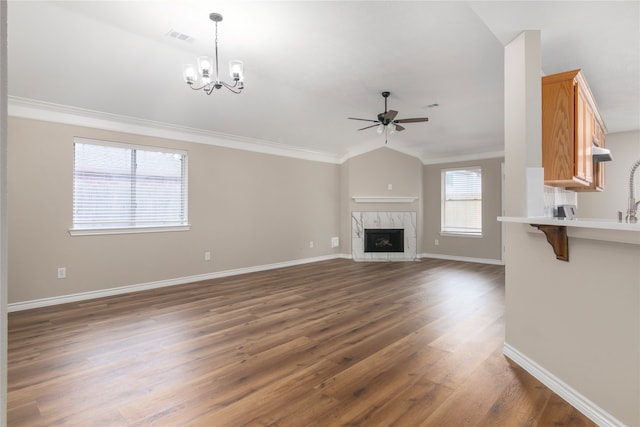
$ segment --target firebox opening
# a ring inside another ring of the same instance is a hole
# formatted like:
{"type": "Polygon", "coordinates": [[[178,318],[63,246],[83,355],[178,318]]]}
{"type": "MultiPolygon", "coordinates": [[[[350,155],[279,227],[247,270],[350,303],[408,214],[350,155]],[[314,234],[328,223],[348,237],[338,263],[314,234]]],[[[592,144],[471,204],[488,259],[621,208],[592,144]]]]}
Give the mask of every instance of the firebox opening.
{"type": "Polygon", "coordinates": [[[404,252],[404,229],[364,229],[364,252],[404,252]]]}

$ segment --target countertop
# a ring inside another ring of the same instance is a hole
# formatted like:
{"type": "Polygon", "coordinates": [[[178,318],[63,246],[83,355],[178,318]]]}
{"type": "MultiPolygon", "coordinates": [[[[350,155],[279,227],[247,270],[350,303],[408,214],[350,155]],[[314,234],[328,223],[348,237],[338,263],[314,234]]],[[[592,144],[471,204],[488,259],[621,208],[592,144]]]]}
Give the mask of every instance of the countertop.
{"type": "MultiPolygon", "coordinates": [[[[636,245],[640,245],[640,223],[630,223],[621,221],[597,218],[592,218],[562,219],[546,217],[497,217],[498,221],[510,223],[520,223],[528,225],[545,225],[566,226],[567,234],[570,238],[579,238],[632,244],[636,245]]],[[[534,233],[540,233],[535,227],[529,227],[528,231],[534,233]]]]}
{"type": "Polygon", "coordinates": [[[616,220],[593,218],[559,219],[560,218],[540,217],[497,217],[498,221],[532,224],[549,225],[553,225],[594,229],[609,230],[635,231],[640,232],[640,222],[634,223],[629,223],[624,221],[620,222],[616,220]]]}

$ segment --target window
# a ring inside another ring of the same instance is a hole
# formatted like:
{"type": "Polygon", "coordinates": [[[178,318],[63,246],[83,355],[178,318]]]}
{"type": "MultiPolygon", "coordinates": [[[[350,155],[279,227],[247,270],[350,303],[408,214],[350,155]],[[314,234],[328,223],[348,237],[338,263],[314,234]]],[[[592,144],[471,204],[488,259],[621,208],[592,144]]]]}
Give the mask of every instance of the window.
{"type": "Polygon", "coordinates": [[[74,143],[73,205],[73,225],[72,234],[86,234],[167,230],[167,226],[188,229],[187,216],[187,156],[185,152],[161,148],[145,147],[75,138],[74,143]]]}
{"type": "Polygon", "coordinates": [[[482,232],[482,189],[481,170],[478,166],[473,168],[442,170],[442,201],[441,232],[445,233],[481,236],[482,232]]]}

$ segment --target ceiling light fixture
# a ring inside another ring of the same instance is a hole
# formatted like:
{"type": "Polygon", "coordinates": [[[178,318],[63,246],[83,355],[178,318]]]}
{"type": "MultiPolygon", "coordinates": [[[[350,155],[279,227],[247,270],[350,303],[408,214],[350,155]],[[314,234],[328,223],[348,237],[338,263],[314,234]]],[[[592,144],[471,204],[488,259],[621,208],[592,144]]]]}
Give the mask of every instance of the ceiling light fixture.
{"type": "Polygon", "coordinates": [[[183,76],[186,83],[194,90],[204,90],[209,96],[215,89],[219,89],[224,86],[232,92],[238,94],[244,89],[243,63],[238,60],[233,60],[229,62],[230,75],[234,82],[233,84],[229,84],[220,80],[219,76],[218,53],[218,24],[223,18],[221,14],[216,13],[212,13],[208,16],[215,24],[215,62],[209,56],[202,56],[197,58],[197,69],[191,64],[187,64],[183,66],[183,76]],[[211,69],[215,66],[215,70],[211,69]],[[213,71],[215,73],[212,77],[213,71]]]}
{"type": "Polygon", "coordinates": [[[425,117],[418,118],[396,119],[397,111],[387,109],[387,99],[390,94],[389,90],[381,93],[384,99],[384,112],[378,114],[376,120],[350,117],[347,119],[370,122],[374,124],[358,129],[360,131],[375,127],[378,134],[385,134],[385,143],[386,145],[388,135],[405,130],[405,128],[399,123],[406,123],[425,122],[429,119],[425,117]]]}

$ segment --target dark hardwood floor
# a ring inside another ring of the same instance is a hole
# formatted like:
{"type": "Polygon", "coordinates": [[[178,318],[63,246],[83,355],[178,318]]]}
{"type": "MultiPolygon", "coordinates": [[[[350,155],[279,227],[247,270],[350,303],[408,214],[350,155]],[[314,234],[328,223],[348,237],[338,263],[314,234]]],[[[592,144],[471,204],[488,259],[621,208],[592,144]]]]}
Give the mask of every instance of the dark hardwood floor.
{"type": "Polygon", "coordinates": [[[592,422],[502,355],[504,332],[504,267],[427,259],[416,262],[358,263],[348,260],[334,260],[9,314],[8,393],[8,426],[12,426],[335,426],[593,426],[592,422]]]}

